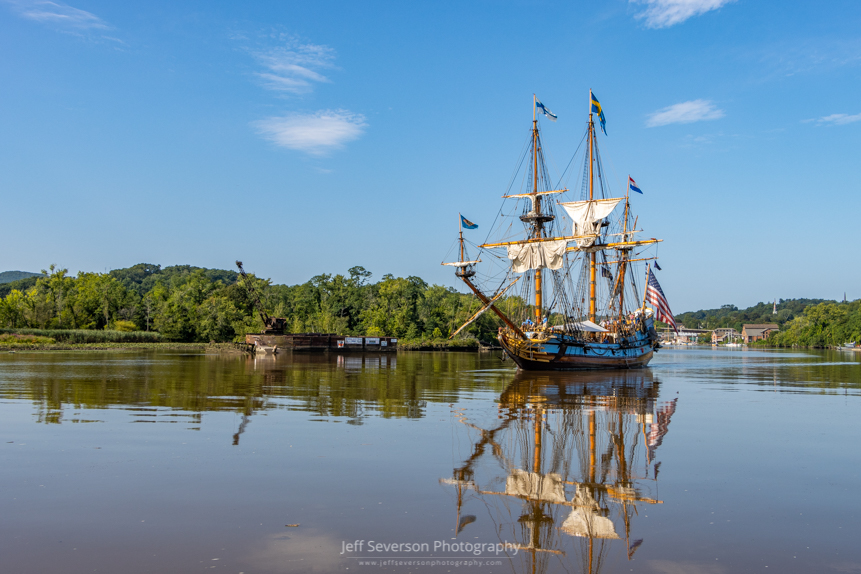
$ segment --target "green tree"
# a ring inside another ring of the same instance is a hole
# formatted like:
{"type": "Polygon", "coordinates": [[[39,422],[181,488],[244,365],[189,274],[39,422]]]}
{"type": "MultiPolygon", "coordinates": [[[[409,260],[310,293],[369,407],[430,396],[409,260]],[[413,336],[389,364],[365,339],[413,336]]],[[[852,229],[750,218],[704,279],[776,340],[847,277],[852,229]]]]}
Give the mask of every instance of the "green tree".
{"type": "Polygon", "coordinates": [[[26,326],[26,295],[18,290],[13,290],[0,301],[0,325],[11,328],[17,328],[26,326]]]}

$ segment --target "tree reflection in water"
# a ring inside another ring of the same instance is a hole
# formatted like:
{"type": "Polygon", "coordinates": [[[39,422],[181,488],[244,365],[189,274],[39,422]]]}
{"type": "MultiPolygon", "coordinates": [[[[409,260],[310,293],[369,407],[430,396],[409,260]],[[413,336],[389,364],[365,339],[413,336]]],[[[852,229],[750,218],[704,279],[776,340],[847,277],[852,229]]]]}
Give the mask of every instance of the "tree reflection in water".
{"type": "Polygon", "coordinates": [[[233,412],[241,417],[232,435],[232,444],[238,444],[244,432],[252,432],[255,413],[278,410],[311,412],[317,421],[344,418],[349,425],[361,425],[369,417],[418,419],[425,416],[428,402],[455,403],[463,393],[502,388],[502,373],[472,375],[486,359],[475,353],[290,353],[260,357],[188,354],[165,352],[109,353],[94,351],[85,355],[70,353],[35,354],[7,357],[0,370],[0,398],[32,400],[36,408],[36,421],[49,424],[99,422],[98,410],[119,407],[130,414],[136,423],[170,423],[184,425],[190,430],[198,430],[206,412],[233,412]],[[86,419],[78,413],[86,411],[86,419]]]}

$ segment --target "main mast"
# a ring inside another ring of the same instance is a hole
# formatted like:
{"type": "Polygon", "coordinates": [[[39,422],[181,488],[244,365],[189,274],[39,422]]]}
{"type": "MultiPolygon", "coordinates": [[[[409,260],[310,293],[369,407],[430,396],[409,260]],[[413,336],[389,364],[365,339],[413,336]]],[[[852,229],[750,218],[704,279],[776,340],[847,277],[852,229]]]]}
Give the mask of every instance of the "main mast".
{"type": "MultiPolygon", "coordinates": [[[[589,120],[588,128],[589,146],[589,201],[593,200],[594,192],[593,158],[594,154],[593,150],[594,140],[594,127],[592,107],[592,94],[590,89],[589,120]]],[[[594,323],[596,319],[596,251],[590,252],[590,287],[589,291],[590,295],[589,306],[589,320],[594,323]]]]}

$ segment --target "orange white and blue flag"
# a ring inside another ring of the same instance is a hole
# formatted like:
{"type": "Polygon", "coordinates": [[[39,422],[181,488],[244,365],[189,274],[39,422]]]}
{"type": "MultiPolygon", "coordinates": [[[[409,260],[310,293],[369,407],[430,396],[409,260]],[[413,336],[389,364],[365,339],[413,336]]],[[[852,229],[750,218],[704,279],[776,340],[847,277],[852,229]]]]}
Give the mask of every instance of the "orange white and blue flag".
{"type": "Polygon", "coordinates": [[[643,194],[643,193],[634,180],[629,176],[629,182],[628,180],[629,189],[638,193],[643,194]]]}

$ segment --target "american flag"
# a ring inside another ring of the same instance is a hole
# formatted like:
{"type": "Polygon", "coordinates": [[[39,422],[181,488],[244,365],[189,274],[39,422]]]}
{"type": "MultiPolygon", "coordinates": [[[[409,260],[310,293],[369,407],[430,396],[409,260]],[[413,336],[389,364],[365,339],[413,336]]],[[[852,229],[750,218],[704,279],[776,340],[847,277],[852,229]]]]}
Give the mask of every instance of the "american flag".
{"type": "Polygon", "coordinates": [[[671,310],[667,300],[651,268],[649,268],[647,285],[646,290],[646,302],[655,307],[655,318],[671,326],[677,333],[678,330],[671,310]]]}
{"type": "Polygon", "coordinates": [[[676,408],[677,398],[664,404],[657,409],[655,420],[651,425],[648,440],[648,449],[649,459],[654,461],[656,450],[662,443],[663,437],[668,433],[668,426],[676,408]]]}

